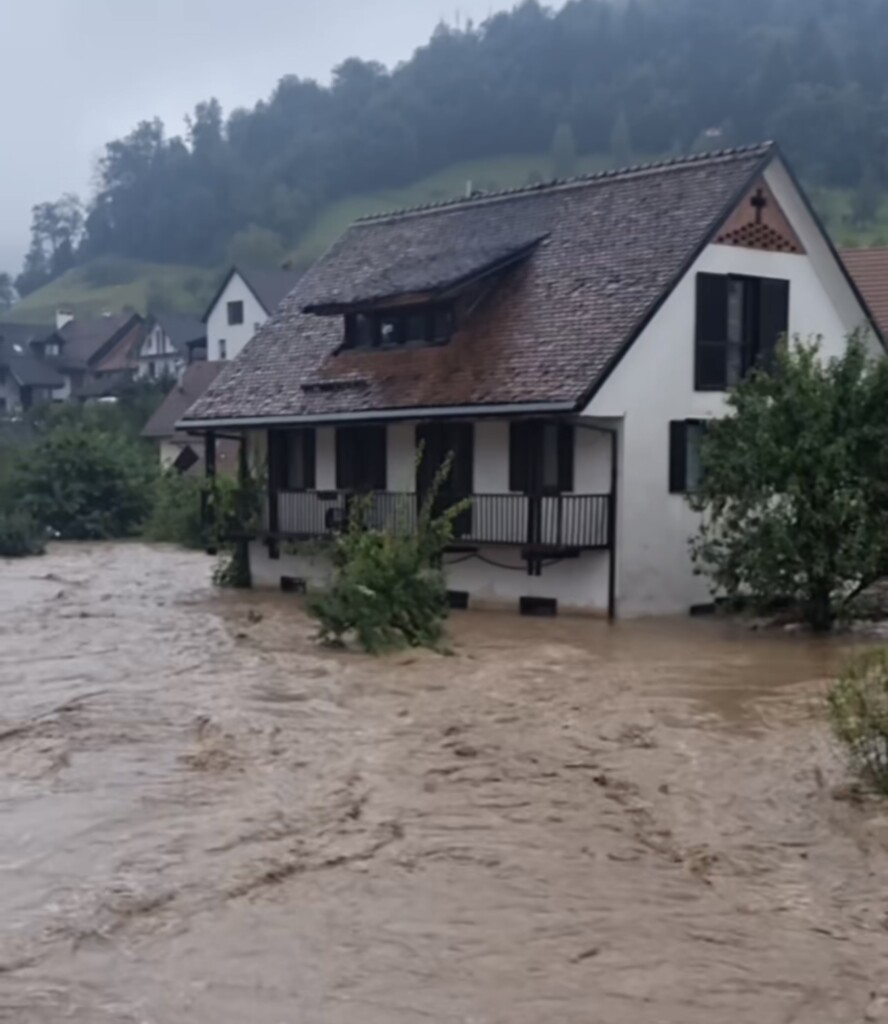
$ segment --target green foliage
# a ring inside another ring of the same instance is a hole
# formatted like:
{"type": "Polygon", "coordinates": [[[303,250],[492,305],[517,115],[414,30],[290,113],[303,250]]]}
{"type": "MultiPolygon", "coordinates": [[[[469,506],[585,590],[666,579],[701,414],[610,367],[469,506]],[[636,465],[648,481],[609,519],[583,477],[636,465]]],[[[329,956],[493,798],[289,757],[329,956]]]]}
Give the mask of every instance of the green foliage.
{"type": "Polygon", "coordinates": [[[44,533],[31,517],[22,511],[0,511],[0,558],[17,558],[43,554],[45,550],[44,533]]]}
{"type": "Polygon", "coordinates": [[[151,513],[144,529],[145,538],[155,542],[176,544],[186,548],[199,550],[207,546],[207,534],[201,514],[201,499],[205,484],[204,479],[182,475],[173,469],[159,475],[155,483],[151,513]]]}
{"type": "Polygon", "coordinates": [[[870,164],[865,169],[859,186],[853,197],[852,208],[852,219],[854,224],[860,226],[870,224],[877,219],[881,202],[881,192],[879,180],[875,170],[870,164]]]}
{"type": "Polygon", "coordinates": [[[610,137],[609,151],[615,167],[626,167],[631,163],[632,153],[632,142],[629,124],[625,111],[620,111],[614,123],[610,137]]]}
{"type": "Polygon", "coordinates": [[[346,533],[336,540],[333,555],[335,573],[331,588],[310,598],[308,609],[319,622],[321,641],[340,646],[353,637],[365,651],[375,654],[404,647],[439,647],[444,635],[444,622],[448,613],[445,577],[440,564],[444,549],[452,536],[454,519],[468,506],[465,501],[435,515],[436,498],[451,466],[449,460],[441,468],[421,507],[414,530],[408,514],[379,528],[368,527],[372,499],[355,500],[346,533]]]}
{"type": "Polygon", "coordinates": [[[551,150],[551,156],[553,173],[556,178],[565,179],[574,175],[576,171],[577,157],[577,146],[572,126],[568,123],[560,123],[556,129],[553,139],[551,150]]]}
{"type": "Polygon", "coordinates": [[[0,312],[5,312],[11,309],[16,299],[17,295],[10,273],[0,272],[0,312]]]}
{"type": "Polygon", "coordinates": [[[58,426],[42,436],[15,467],[12,486],[22,508],[38,523],[51,529],[64,539],[100,539],[129,536],[137,532],[150,511],[154,467],[150,452],[121,436],[83,424],[58,426]]]}
{"type": "Polygon", "coordinates": [[[226,477],[217,477],[214,485],[207,484],[208,516],[211,523],[212,545],[221,551],[213,575],[213,581],[217,586],[244,589],[252,587],[252,578],[249,555],[249,541],[255,537],[261,523],[262,495],[266,469],[262,466],[252,466],[236,480],[226,477]]]}
{"type": "Polygon", "coordinates": [[[888,795],[888,651],[882,649],[865,652],[853,659],[828,694],[827,701],[829,717],[833,732],[847,752],[852,764],[865,780],[883,793],[888,795]]]}
{"type": "Polygon", "coordinates": [[[185,138],[167,132],[160,120],[144,121],[105,147],[80,242],[80,224],[67,240],[57,232],[71,221],[65,203],[43,204],[35,221],[34,274],[56,273],[74,250],[79,261],[113,253],[154,262],[222,263],[230,237],[254,224],[273,231],[290,243],[324,207],[355,195],[374,196],[419,180],[456,161],[483,160],[507,153],[546,153],[560,121],[569,119],[580,153],[612,154],[621,165],[633,153],[667,153],[677,139],[683,152],[705,132],[720,126],[726,145],[778,137],[802,175],[816,183],[855,189],[868,163],[886,184],[888,136],[881,128],[888,77],[882,43],[888,34],[888,6],[878,0],[840,3],[836,0],[756,0],[753,6],[709,0],[635,0],[623,3],[583,0],[550,6],[528,0],[477,25],[440,26],[412,57],[389,70],[373,61],[345,60],[325,85],[293,74],[281,78],[271,95],[226,117],[213,99],[196,105],[185,138]]]}
{"type": "Polygon", "coordinates": [[[829,630],[853,596],[884,574],[888,565],[888,361],[869,361],[862,343],[853,337],[841,359],[822,361],[815,343],[780,347],[774,373],[753,372],[728,396],[729,416],[710,423],[701,452],[703,478],[700,490],[689,498],[693,507],[703,514],[700,530],[691,546],[698,569],[710,578],[715,592],[765,605],[791,600],[814,630],[829,630]]]}
{"type": "Polygon", "coordinates": [[[97,258],[83,267],[83,275],[85,282],[94,288],[130,284],[139,278],[140,266],[136,261],[121,259],[111,256],[97,258]]]}
{"type": "Polygon", "coordinates": [[[271,230],[252,225],[233,236],[228,248],[228,263],[242,267],[258,269],[275,269],[280,267],[285,257],[285,250],[281,237],[271,230]]]}

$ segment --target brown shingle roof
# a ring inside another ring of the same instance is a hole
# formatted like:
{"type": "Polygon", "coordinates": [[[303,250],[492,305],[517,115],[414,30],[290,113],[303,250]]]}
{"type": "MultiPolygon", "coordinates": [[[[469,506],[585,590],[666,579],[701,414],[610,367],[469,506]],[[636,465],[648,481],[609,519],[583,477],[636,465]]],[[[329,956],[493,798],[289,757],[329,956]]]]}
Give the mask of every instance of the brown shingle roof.
{"type": "Polygon", "coordinates": [[[342,413],[436,407],[539,403],[576,403],[601,379],[773,155],[775,148],[767,144],[461,201],[356,222],[306,275],[269,321],[188,413],[190,420],[231,420],[270,417],[322,417],[342,413]],[[543,238],[527,260],[510,271],[487,301],[473,312],[448,345],[401,350],[337,352],[343,341],[343,318],[301,312],[362,275],[362,266],[408,266],[412,254],[458,254],[467,247],[513,245],[516,239],[543,238]]]}
{"type": "Polygon", "coordinates": [[[871,312],[881,333],[888,339],[888,247],[842,251],[841,256],[847,268],[871,312]]]}
{"type": "Polygon", "coordinates": [[[222,362],[201,361],[189,365],[186,369],[181,383],[174,386],[142,430],[142,436],[150,438],[171,438],[176,434],[175,425],[195,401],[201,397],[226,364],[222,362]]]}
{"type": "Polygon", "coordinates": [[[116,340],[129,330],[132,325],[141,321],[138,315],[130,313],[121,313],[108,315],[96,318],[71,320],[57,332],[63,343],[62,353],[59,361],[60,365],[74,369],[82,369],[90,366],[95,358],[100,355],[116,340]]]}

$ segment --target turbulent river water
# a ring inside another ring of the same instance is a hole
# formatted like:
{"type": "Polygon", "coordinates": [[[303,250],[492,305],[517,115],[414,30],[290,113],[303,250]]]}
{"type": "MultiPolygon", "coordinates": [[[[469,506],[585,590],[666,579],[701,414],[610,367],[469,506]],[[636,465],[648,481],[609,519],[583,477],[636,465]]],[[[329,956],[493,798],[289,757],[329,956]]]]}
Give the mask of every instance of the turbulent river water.
{"type": "Polygon", "coordinates": [[[213,593],[205,556],[126,544],[57,547],[44,559],[0,564],[0,1020],[24,1024],[421,1024],[713,1024],[814,1024],[888,1019],[888,810],[877,802],[845,800],[843,767],[827,737],[820,710],[823,689],[846,651],[842,643],[752,633],[720,622],[660,621],[608,625],[583,619],[529,620],[512,615],[461,613],[452,620],[453,655],[412,654],[383,659],[322,651],[296,598],[213,593]]]}

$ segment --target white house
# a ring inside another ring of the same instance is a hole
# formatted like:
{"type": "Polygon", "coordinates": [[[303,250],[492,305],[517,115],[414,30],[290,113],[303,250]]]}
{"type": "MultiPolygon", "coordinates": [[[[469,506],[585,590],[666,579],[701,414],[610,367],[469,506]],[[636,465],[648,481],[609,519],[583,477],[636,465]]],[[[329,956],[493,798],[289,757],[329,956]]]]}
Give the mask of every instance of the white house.
{"type": "Polygon", "coordinates": [[[206,348],[206,329],[203,323],[195,317],[174,313],[157,313],[150,318],[137,353],[136,379],[160,379],[165,377],[181,381],[186,366],[196,359],[197,353],[204,353],[206,348]]]}
{"type": "Polygon", "coordinates": [[[256,270],[232,267],[204,314],[203,321],[206,326],[207,348],[207,359],[214,362],[234,359],[299,281],[301,274],[288,270],[256,270]]]}
{"type": "MultiPolygon", "coordinates": [[[[351,494],[371,492],[375,518],[409,527],[430,476],[449,452],[455,460],[444,500],[471,497],[446,560],[453,601],[550,610],[559,608],[622,616],[684,612],[711,600],[705,581],[694,575],[687,544],[696,522],[684,496],[694,485],[701,424],[724,413],[726,390],[788,334],[822,335],[824,356],[840,353],[851,330],[872,326],[870,313],[779,151],[769,143],[379,216],[356,223],[308,273],[265,327],[180,421],[182,429],[243,438],[268,466],[268,500],[262,537],[250,550],[255,579],[275,586],[288,577],[311,580],[330,571],[324,559],[291,554],[283,541],[322,536],[339,529],[351,494]],[[419,443],[426,453],[417,472],[414,464],[419,443]]],[[[869,335],[874,353],[883,351],[876,328],[869,335]]]]}

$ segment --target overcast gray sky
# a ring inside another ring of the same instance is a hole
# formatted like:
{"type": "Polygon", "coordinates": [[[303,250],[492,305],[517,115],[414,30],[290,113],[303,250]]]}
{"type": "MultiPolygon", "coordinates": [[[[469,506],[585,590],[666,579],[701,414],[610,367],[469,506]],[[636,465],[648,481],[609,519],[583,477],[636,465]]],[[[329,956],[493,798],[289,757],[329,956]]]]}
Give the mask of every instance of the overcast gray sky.
{"type": "Polygon", "coordinates": [[[227,111],[267,96],[279,78],[289,72],[326,81],[333,66],[352,54],[390,65],[409,56],[442,18],[453,24],[457,17],[482,20],[494,11],[513,7],[512,0],[155,0],[1,0],[4,44],[0,68],[3,144],[0,159],[0,270],[18,271],[28,240],[31,206],[71,190],[86,197],[96,161],[104,143],[129,131],[139,120],[160,115],[171,134],[181,131],[183,117],[199,100],[216,95],[227,111]]]}

